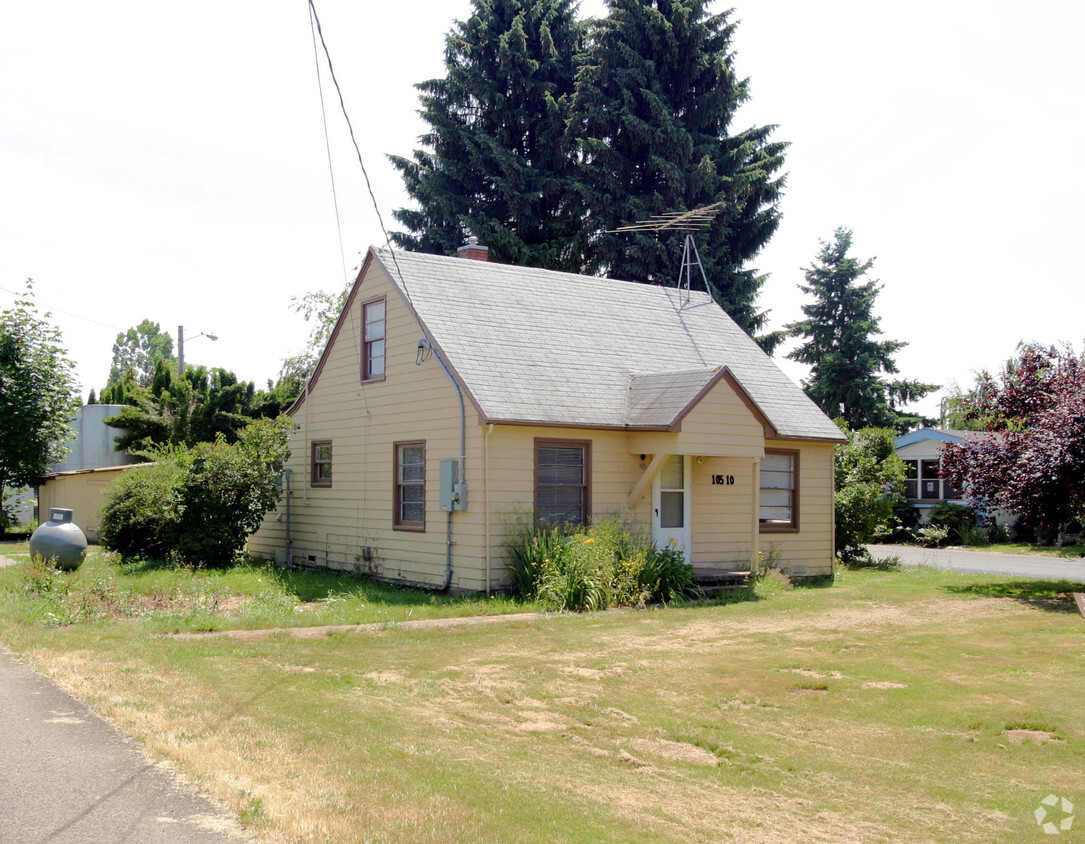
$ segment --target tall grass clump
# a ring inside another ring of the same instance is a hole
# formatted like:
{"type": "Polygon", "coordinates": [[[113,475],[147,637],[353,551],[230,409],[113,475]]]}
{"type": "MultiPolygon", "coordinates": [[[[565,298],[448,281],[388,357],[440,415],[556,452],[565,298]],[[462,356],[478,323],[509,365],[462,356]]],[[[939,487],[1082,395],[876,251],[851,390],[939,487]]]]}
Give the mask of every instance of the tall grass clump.
{"type": "Polygon", "coordinates": [[[672,603],[681,601],[692,587],[693,571],[678,547],[656,548],[643,525],[618,518],[608,518],[587,526],[572,526],[560,528],[538,528],[523,520],[512,527],[507,545],[513,588],[520,597],[538,600],[547,610],[592,611],[614,606],[644,606],[651,603],[672,603]]]}

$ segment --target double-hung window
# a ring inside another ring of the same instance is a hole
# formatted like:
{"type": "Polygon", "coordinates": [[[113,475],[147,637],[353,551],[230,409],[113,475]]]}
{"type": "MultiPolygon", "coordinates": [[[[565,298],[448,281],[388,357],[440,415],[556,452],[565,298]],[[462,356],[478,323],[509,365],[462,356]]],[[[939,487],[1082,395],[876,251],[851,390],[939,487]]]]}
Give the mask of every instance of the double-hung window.
{"type": "Polygon", "coordinates": [[[912,500],[950,500],[962,498],[961,492],[953,487],[949,482],[941,478],[940,461],[928,459],[920,460],[910,459],[905,461],[905,497],[912,500]]]}
{"type": "Polygon", "coordinates": [[[362,304],[362,381],[380,380],[385,377],[386,343],[386,300],[382,298],[362,304]]]}
{"type": "Polygon", "coordinates": [[[586,524],[590,516],[590,442],[562,440],[535,440],[535,519],[537,524],[543,527],[586,524]]]}
{"type": "Polygon", "coordinates": [[[759,523],[762,531],[785,530],[794,530],[798,528],[798,452],[791,451],[767,452],[761,462],[760,473],[759,523]]]}
{"type": "Polygon", "coordinates": [[[394,510],[393,526],[401,530],[425,530],[425,441],[397,443],[394,446],[395,475],[394,510]]]}
{"type": "Polygon", "coordinates": [[[311,445],[311,487],[332,487],[332,441],[314,441],[311,445]]]}

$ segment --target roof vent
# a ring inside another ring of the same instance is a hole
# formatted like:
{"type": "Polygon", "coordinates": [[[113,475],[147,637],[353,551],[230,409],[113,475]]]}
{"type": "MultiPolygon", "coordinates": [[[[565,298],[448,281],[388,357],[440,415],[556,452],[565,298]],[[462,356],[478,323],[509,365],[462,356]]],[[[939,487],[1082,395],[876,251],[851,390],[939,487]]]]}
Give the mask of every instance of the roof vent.
{"type": "Polygon", "coordinates": [[[462,258],[486,262],[488,261],[488,247],[483,245],[479,245],[478,238],[474,236],[470,236],[465,245],[458,247],[457,252],[457,257],[462,258]]]}

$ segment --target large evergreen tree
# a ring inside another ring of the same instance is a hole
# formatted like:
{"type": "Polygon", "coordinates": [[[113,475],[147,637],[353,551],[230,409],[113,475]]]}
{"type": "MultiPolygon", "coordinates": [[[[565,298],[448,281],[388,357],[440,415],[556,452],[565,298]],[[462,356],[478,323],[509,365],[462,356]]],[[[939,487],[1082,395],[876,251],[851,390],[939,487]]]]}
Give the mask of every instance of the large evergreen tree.
{"type": "Polygon", "coordinates": [[[421,139],[424,147],[409,158],[390,156],[395,167],[402,173],[408,193],[419,207],[396,210],[392,215],[409,230],[392,235],[400,247],[447,255],[463,244],[468,234],[477,236],[496,261],[566,270],[581,269],[581,209],[572,185],[576,158],[565,128],[575,75],[575,61],[583,28],[575,18],[573,0],[474,0],[471,17],[454,25],[446,40],[446,77],[420,83],[421,115],[431,128],[421,139]]]}
{"type": "Polygon", "coordinates": [[[156,446],[180,445],[191,446],[199,442],[212,442],[221,434],[228,442],[235,442],[243,429],[254,419],[278,416],[292,401],[295,396],[276,389],[258,391],[252,382],[240,382],[234,373],[218,368],[208,369],[202,366],[185,366],[184,378],[176,378],[171,365],[159,359],[149,386],[140,386],[135,370],[131,368],[114,384],[101,391],[101,403],[122,405],[119,414],[105,419],[105,423],[120,430],[114,440],[116,449],[141,452],[156,446]]]}
{"type": "Polygon", "coordinates": [[[723,203],[711,228],[695,236],[713,298],[751,335],[762,329],[765,315],[754,304],[763,279],[747,265],[770,239],[780,221],[777,203],[784,182],[781,171],[786,143],[770,141],[773,125],[733,131],[735,112],[749,96],[749,81],[736,76],[731,43],[735,27],[728,13],[708,15],[705,0],[608,0],[609,15],[593,27],[578,78],[570,131],[578,140],[583,155],[580,189],[589,214],[586,221],[592,236],[590,267],[611,277],[673,286],[677,281],[683,242],[681,234],[624,233],[610,234],[605,231],[659,214],[723,203]]]}
{"type": "Polygon", "coordinates": [[[832,243],[822,241],[815,265],[805,270],[806,284],[799,288],[814,298],[814,302],[801,306],[806,319],[787,325],[786,331],[804,341],[787,357],[811,366],[811,375],[803,384],[806,393],[829,416],[843,419],[853,431],[866,427],[893,428],[903,432],[924,421],[921,416],[901,411],[901,405],[917,400],[939,387],[914,380],[886,380],[882,374],[894,374],[898,371],[893,357],[907,342],[875,339],[880,335],[879,320],[873,313],[875,300],[881,288],[876,280],[862,281],[874,259],[862,261],[849,255],[853,234],[849,229],[837,228],[832,243]]]}

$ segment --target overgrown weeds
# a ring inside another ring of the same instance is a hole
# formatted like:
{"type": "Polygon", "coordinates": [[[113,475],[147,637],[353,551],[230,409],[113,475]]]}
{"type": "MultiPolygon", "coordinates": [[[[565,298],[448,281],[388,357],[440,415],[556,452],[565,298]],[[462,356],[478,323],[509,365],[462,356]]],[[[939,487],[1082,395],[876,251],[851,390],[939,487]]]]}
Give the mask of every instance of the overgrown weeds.
{"type": "Polygon", "coordinates": [[[23,625],[50,627],[125,622],[143,624],[155,633],[396,621],[413,618],[512,613],[534,610],[536,605],[502,598],[469,598],[440,595],[414,589],[396,587],[330,571],[284,571],[262,561],[244,560],[228,568],[202,569],[148,561],[122,562],[116,554],[95,550],[77,572],[62,572],[45,564],[28,562],[0,569],[0,615],[23,625]]]}
{"type": "Polygon", "coordinates": [[[645,606],[652,603],[675,603],[683,601],[693,585],[693,570],[678,547],[668,546],[661,549],[654,546],[644,525],[612,516],[588,526],[544,529],[525,523],[514,526],[507,547],[514,590],[522,598],[538,600],[547,610],[590,611],[605,609],[610,606],[645,606]]]}

